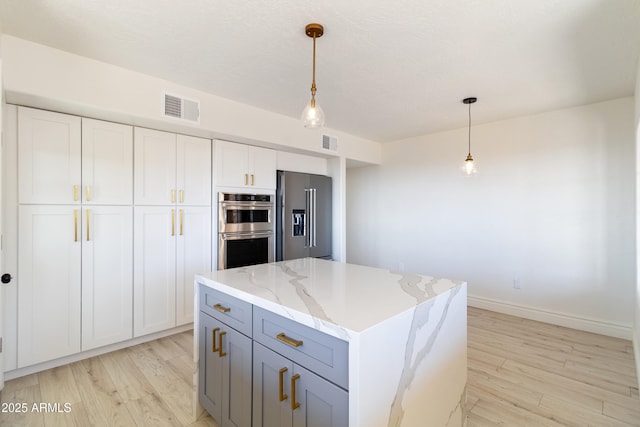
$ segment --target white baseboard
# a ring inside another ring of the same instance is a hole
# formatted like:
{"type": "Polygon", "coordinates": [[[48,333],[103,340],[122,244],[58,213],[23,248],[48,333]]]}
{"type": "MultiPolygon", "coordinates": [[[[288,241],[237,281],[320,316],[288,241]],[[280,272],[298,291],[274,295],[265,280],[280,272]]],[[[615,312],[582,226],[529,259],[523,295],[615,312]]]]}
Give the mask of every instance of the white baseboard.
{"type": "MultiPolygon", "coordinates": [[[[480,297],[468,296],[468,305],[474,307],[511,315],[528,319],[557,325],[570,328],[628,340],[632,340],[633,337],[631,325],[623,325],[586,318],[578,317],[562,313],[539,309],[480,297]]],[[[636,349],[636,357],[638,357],[638,353],[636,349]]]]}
{"type": "Polygon", "coordinates": [[[165,337],[193,329],[193,323],[185,325],[136,338],[102,347],[78,353],[68,356],[34,365],[19,368],[5,372],[5,382],[17,378],[82,360],[136,345],[165,337]]]}

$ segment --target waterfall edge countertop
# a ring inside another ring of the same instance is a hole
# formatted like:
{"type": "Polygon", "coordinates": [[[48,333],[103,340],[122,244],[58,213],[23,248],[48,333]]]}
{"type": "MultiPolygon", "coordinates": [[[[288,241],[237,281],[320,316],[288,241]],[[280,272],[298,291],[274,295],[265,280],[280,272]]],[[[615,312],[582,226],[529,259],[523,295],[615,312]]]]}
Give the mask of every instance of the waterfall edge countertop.
{"type": "Polygon", "coordinates": [[[206,285],[243,300],[345,340],[405,311],[414,309],[418,305],[460,286],[464,282],[409,273],[393,272],[388,270],[313,258],[293,260],[218,271],[197,275],[196,280],[206,285]]]}
{"type": "Polygon", "coordinates": [[[195,282],[229,295],[342,340],[348,342],[348,423],[349,427],[430,426],[465,426],[465,414],[467,367],[466,314],[467,286],[465,282],[311,258],[304,258],[218,271],[196,275],[195,282]]]}

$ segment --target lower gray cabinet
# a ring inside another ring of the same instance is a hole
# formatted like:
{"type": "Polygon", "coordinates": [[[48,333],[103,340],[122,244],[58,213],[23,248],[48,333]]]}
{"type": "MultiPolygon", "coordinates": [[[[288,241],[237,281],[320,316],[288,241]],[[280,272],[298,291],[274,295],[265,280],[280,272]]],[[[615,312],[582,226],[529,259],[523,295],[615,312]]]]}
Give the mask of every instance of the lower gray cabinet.
{"type": "Polygon", "coordinates": [[[254,341],[253,347],[253,427],[348,427],[348,392],[325,379],[298,365],[281,355],[254,341]]]}
{"type": "Polygon", "coordinates": [[[251,427],[252,359],[252,340],[239,332],[205,313],[200,311],[199,318],[199,358],[200,362],[199,375],[199,400],[202,405],[213,418],[220,423],[221,427],[251,427]]]}

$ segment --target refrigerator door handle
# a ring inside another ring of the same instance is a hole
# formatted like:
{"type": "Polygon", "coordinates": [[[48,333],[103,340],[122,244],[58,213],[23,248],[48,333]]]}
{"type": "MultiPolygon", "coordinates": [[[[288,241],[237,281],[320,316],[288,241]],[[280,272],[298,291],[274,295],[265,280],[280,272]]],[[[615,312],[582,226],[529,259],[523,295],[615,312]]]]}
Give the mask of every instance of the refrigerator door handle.
{"type": "Polygon", "coordinates": [[[311,200],[312,198],[311,193],[311,189],[305,189],[305,209],[307,213],[307,220],[304,225],[305,247],[307,248],[311,247],[312,242],[311,239],[311,234],[312,226],[314,218],[311,209],[311,200]]]}
{"type": "Polygon", "coordinates": [[[317,233],[316,226],[317,220],[316,216],[317,206],[317,197],[316,188],[311,189],[312,201],[312,205],[311,210],[313,218],[311,224],[312,229],[311,236],[311,247],[317,247],[317,233]]]}

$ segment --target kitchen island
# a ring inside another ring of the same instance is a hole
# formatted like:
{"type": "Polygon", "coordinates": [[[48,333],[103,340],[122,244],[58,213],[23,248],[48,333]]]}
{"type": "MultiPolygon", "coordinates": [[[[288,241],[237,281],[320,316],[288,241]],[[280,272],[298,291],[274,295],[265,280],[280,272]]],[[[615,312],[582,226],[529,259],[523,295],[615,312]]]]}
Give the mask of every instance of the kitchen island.
{"type": "MultiPolygon", "coordinates": [[[[311,258],[300,259],[218,271],[196,276],[196,317],[195,336],[198,372],[195,377],[200,402],[223,426],[227,419],[235,425],[257,426],[308,425],[366,427],[389,426],[464,426],[467,369],[466,330],[466,283],[311,258]]],[[[196,403],[196,416],[201,408],[196,403]]]]}

